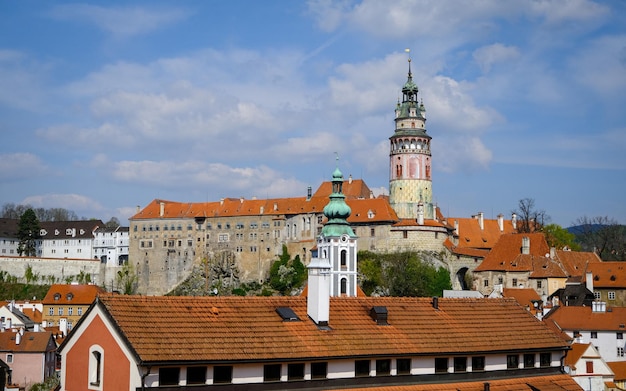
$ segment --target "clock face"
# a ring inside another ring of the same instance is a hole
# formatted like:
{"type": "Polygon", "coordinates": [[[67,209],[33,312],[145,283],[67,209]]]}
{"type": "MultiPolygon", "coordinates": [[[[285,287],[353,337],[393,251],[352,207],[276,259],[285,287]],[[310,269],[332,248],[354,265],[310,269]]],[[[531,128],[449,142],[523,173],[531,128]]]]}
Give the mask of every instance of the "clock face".
{"type": "Polygon", "coordinates": [[[345,234],[341,236],[340,240],[345,243],[346,242],[350,239],[349,238],[347,234],[345,234]]]}

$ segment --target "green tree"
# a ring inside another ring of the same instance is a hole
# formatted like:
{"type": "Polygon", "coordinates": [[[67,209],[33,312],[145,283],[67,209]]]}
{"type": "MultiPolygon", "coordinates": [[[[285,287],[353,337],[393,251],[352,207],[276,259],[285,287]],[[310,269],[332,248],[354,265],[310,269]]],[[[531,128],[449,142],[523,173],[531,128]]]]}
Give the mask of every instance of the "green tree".
{"type": "Polygon", "coordinates": [[[36,256],[36,242],[40,235],[40,225],[35,213],[31,207],[22,214],[18,223],[18,231],[17,235],[19,240],[18,249],[18,254],[28,256],[36,256]]]}
{"type": "Polygon", "coordinates": [[[288,294],[293,289],[301,286],[304,282],[307,276],[305,267],[300,260],[299,256],[297,256],[291,261],[287,248],[284,244],[282,248],[282,253],[278,260],[275,261],[270,268],[270,274],[269,283],[272,288],[278,291],[282,294],[288,294]]]}
{"type": "Polygon", "coordinates": [[[382,269],[380,257],[375,254],[368,251],[360,251],[358,254],[358,272],[359,284],[364,293],[369,296],[378,289],[383,286],[382,279],[382,269]]]}
{"type": "Polygon", "coordinates": [[[579,251],[581,246],[576,242],[576,236],[568,231],[557,224],[550,224],[543,227],[543,231],[545,235],[548,245],[555,248],[560,250],[565,249],[570,249],[575,251],[579,251]]]}
{"type": "Polygon", "coordinates": [[[137,289],[138,277],[132,264],[130,263],[125,263],[119,271],[117,272],[116,279],[117,286],[121,293],[127,295],[131,295],[135,293],[137,289]]]}
{"type": "Polygon", "coordinates": [[[572,231],[576,236],[576,241],[581,244],[583,250],[596,252],[603,261],[621,261],[626,260],[626,226],[620,224],[614,219],[607,216],[588,217],[584,216],[575,221],[576,226],[572,227],[572,231]]]}

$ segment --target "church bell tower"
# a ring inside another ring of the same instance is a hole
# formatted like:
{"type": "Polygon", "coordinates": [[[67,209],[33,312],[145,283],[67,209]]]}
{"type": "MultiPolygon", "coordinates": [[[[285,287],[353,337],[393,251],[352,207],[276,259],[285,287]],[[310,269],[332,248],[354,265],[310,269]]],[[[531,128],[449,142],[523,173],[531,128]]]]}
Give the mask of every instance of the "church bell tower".
{"type": "Polygon", "coordinates": [[[432,195],[430,136],[427,134],[425,126],[426,121],[425,108],[423,104],[418,102],[418,87],[413,81],[411,69],[411,59],[409,58],[408,78],[402,89],[402,101],[397,103],[395,114],[395,132],[390,138],[390,166],[389,201],[399,218],[418,219],[418,212],[426,219],[434,218],[432,195]]]}

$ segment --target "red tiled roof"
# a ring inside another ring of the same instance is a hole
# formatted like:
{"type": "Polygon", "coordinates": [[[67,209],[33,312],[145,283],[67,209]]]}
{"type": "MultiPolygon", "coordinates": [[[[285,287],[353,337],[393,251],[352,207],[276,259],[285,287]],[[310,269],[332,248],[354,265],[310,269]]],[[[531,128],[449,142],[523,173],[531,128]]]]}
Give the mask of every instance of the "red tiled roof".
{"type": "Polygon", "coordinates": [[[34,322],[40,324],[42,323],[42,314],[40,310],[29,308],[24,308],[21,312],[34,322]]]}
{"type": "Polygon", "coordinates": [[[104,289],[96,285],[88,285],[84,284],[80,285],[68,284],[55,284],[50,287],[46,295],[42,301],[43,305],[66,305],[70,304],[77,305],[90,305],[94,301],[98,294],[106,292],[104,289]],[[55,295],[57,298],[55,301],[55,295]]]}
{"type": "Polygon", "coordinates": [[[570,276],[579,277],[583,276],[586,270],[593,265],[602,262],[602,261],[596,253],[592,252],[585,252],[569,251],[557,250],[556,252],[557,256],[570,276]]]}
{"type": "Polygon", "coordinates": [[[458,223],[458,248],[467,247],[481,249],[489,249],[493,248],[503,234],[513,234],[515,230],[510,220],[503,220],[503,229],[501,232],[497,219],[483,219],[483,228],[481,229],[478,218],[447,218],[448,223],[454,224],[454,222],[458,223]]]}
{"type": "Polygon", "coordinates": [[[626,381],[626,361],[620,361],[618,362],[607,362],[608,365],[613,372],[615,376],[614,379],[616,381],[626,381]]]}
{"type": "Polygon", "coordinates": [[[454,254],[467,256],[479,258],[484,258],[489,252],[489,250],[483,249],[479,249],[467,247],[461,247],[455,246],[448,237],[443,244],[448,250],[454,254]]]}
{"type": "Polygon", "coordinates": [[[515,299],[520,305],[533,307],[533,301],[541,301],[541,297],[539,295],[534,289],[530,288],[503,288],[503,297],[511,297],[515,299]]]}
{"type": "Polygon", "coordinates": [[[16,344],[16,332],[2,332],[0,335],[0,351],[6,351],[28,353],[33,353],[46,352],[51,336],[51,332],[26,332],[22,335],[20,343],[16,344]]]}
{"type": "Polygon", "coordinates": [[[533,266],[529,262],[530,258],[522,259],[523,263],[521,263],[519,267],[515,266],[518,262],[514,262],[521,255],[522,241],[523,236],[530,238],[530,248],[529,255],[536,257],[544,257],[550,250],[543,234],[539,233],[525,233],[523,234],[508,234],[502,235],[496,244],[475,271],[488,271],[492,270],[503,271],[514,271],[509,268],[513,267],[515,271],[531,271],[533,266]]]}
{"type": "Polygon", "coordinates": [[[548,313],[544,319],[548,319],[555,322],[561,329],[568,330],[617,331],[626,331],[626,307],[608,307],[605,312],[593,312],[592,307],[580,306],[561,306],[548,313]]]}
{"type": "Polygon", "coordinates": [[[420,384],[396,386],[388,386],[365,388],[351,388],[350,391],[457,391],[485,391],[485,383],[489,383],[489,391],[534,391],[538,390],[545,391],[579,391],[583,390],[574,380],[572,377],[566,374],[553,375],[534,376],[504,379],[491,379],[487,381],[472,381],[452,383],[420,384]]]}
{"type": "Polygon", "coordinates": [[[394,227],[398,227],[419,226],[442,227],[446,226],[441,222],[433,219],[425,219],[423,224],[418,224],[416,219],[402,219],[397,222],[397,223],[392,226],[394,227]]]}
{"type": "Polygon", "coordinates": [[[598,262],[594,263],[589,263],[586,270],[593,274],[593,284],[594,288],[619,288],[626,289],[626,262],[598,262]]]}
{"type": "Polygon", "coordinates": [[[439,298],[439,309],[434,309],[429,298],[405,298],[375,297],[331,298],[329,330],[321,330],[307,317],[306,297],[173,297],[100,295],[98,308],[104,308],[141,359],[146,362],[180,361],[300,359],[308,359],[365,355],[424,354],[454,354],[471,352],[537,349],[567,349],[567,344],[559,338],[544,324],[533,317],[512,299],[457,299],[439,298]],[[385,306],[388,311],[388,326],[377,325],[369,314],[373,306],[385,306]],[[290,307],[302,321],[284,322],[275,310],[283,306],[290,307]]]}
{"type": "MultiPolygon", "coordinates": [[[[363,180],[359,179],[349,179],[344,181],[342,187],[342,192],[346,197],[346,199],[363,198],[370,198],[372,192],[363,180]]],[[[313,197],[321,197],[327,200],[329,196],[332,192],[332,181],[325,181],[318,188],[313,195],[313,197]]]]}
{"type": "Polygon", "coordinates": [[[573,343],[571,346],[571,350],[567,352],[564,362],[564,364],[570,366],[574,367],[575,365],[580,359],[590,346],[590,343],[586,344],[577,343],[573,343]]]}

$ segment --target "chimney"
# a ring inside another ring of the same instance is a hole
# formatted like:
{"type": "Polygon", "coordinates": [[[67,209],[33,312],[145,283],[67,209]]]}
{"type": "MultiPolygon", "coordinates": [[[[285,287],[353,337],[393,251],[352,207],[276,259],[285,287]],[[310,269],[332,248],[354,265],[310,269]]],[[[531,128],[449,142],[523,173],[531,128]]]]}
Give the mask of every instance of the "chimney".
{"type": "Polygon", "coordinates": [[[137,205],[136,208],[136,213],[138,213],[142,210],[141,209],[139,205],[137,205]]]}
{"type": "Polygon", "coordinates": [[[556,251],[555,247],[551,247],[550,250],[550,257],[551,259],[555,259],[556,257],[556,251]]]}
{"type": "Polygon", "coordinates": [[[420,201],[417,206],[417,224],[419,225],[423,225],[424,223],[424,206],[422,202],[420,201]]]}
{"type": "Polygon", "coordinates": [[[329,319],[330,295],[330,275],[331,267],[329,259],[324,259],[316,257],[311,259],[308,269],[307,300],[307,315],[319,326],[328,326],[329,319]]]}
{"type": "Polygon", "coordinates": [[[261,215],[264,214],[264,206],[260,206],[260,213],[261,215]]]}
{"type": "Polygon", "coordinates": [[[59,331],[65,336],[67,336],[67,319],[63,318],[62,317],[59,321],[59,331]]]}
{"type": "Polygon", "coordinates": [[[350,173],[348,180],[348,183],[351,184],[352,184],[353,179],[350,173]]]}
{"type": "Polygon", "coordinates": [[[15,341],[16,345],[20,345],[22,336],[22,334],[18,331],[15,336],[15,341]]]}
{"type": "Polygon", "coordinates": [[[310,200],[312,196],[312,189],[310,185],[308,188],[307,186],[307,200],[310,200]]]}
{"type": "Polygon", "coordinates": [[[433,298],[432,296],[432,305],[435,310],[438,310],[439,309],[438,304],[438,297],[434,296],[433,298]]]}
{"type": "Polygon", "coordinates": [[[516,229],[517,220],[517,216],[516,213],[512,213],[511,221],[513,229],[516,229]]]}
{"type": "Polygon", "coordinates": [[[165,204],[164,202],[160,202],[160,206],[159,217],[163,217],[164,215],[165,208],[165,204]]]}
{"type": "Polygon", "coordinates": [[[588,271],[585,276],[586,278],[586,288],[593,293],[594,292],[593,273],[588,271]]]}
{"type": "Polygon", "coordinates": [[[485,382],[484,385],[484,391],[490,391],[490,384],[489,382],[485,382]]]}
{"type": "Polygon", "coordinates": [[[454,234],[458,236],[459,234],[459,224],[458,220],[454,220],[454,234]]]}
{"type": "Polygon", "coordinates": [[[497,217],[498,224],[500,232],[503,232],[504,230],[504,216],[501,214],[500,213],[497,217]]]}
{"type": "Polygon", "coordinates": [[[478,220],[479,226],[482,232],[483,229],[484,231],[484,216],[483,212],[479,212],[478,215],[478,220]]]}
{"type": "Polygon", "coordinates": [[[521,253],[524,254],[530,254],[530,238],[528,237],[522,237],[522,244],[521,253]]]}
{"type": "Polygon", "coordinates": [[[240,203],[243,203],[244,202],[244,198],[242,197],[240,197],[240,203]]]}
{"type": "Polygon", "coordinates": [[[274,208],[273,206],[274,211],[277,211],[278,209],[278,204],[276,203],[274,203],[274,208]]]}

